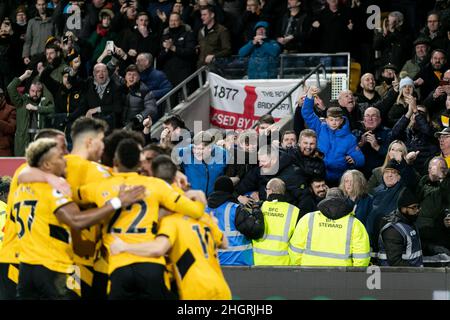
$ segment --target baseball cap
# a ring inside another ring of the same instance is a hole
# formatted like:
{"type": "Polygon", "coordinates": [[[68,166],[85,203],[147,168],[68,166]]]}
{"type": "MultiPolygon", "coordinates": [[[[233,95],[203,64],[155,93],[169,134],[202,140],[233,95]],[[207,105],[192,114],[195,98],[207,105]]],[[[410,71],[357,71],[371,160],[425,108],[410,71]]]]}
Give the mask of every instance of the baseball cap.
{"type": "Polygon", "coordinates": [[[444,135],[450,135],[450,127],[448,127],[439,132],[436,132],[434,136],[437,138],[439,138],[439,136],[444,135]]]}

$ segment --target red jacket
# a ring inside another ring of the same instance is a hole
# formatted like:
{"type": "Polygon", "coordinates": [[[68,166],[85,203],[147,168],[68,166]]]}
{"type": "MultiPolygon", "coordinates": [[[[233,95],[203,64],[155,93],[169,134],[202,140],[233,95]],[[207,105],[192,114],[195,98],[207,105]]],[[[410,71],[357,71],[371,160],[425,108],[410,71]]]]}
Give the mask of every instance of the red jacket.
{"type": "Polygon", "coordinates": [[[14,137],[16,128],[16,111],[14,107],[6,103],[4,100],[3,103],[0,107],[0,157],[13,156],[14,141],[14,137]]]}

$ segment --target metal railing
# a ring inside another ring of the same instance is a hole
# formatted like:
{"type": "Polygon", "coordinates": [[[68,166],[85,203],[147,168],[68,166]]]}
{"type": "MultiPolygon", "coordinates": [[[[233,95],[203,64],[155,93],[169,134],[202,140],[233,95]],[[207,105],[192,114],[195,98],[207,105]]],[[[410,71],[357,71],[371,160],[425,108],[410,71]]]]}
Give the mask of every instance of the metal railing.
{"type": "MultiPolygon", "coordinates": [[[[319,70],[322,70],[323,78],[324,80],[326,77],[326,70],[324,65],[323,64],[319,64],[312,70],[295,86],[283,97],[270,109],[264,114],[272,114],[272,112],[276,109],[288,98],[289,98],[289,104],[291,112],[293,113],[292,102],[292,94],[301,86],[305,84],[306,80],[308,80],[311,76],[315,74],[318,86],[320,87],[320,81],[319,70]]],[[[254,128],[257,126],[257,122],[251,127],[254,128]]]]}
{"type": "Polygon", "coordinates": [[[181,89],[182,98],[177,103],[185,101],[185,102],[189,101],[188,84],[191,80],[197,77],[198,83],[198,88],[203,88],[203,87],[207,81],[207,66],[203,66],[197,70],[179,84],[172,89],[165,95],[156,102],[158,107],[164,103],[166,103],[165,108],[165,113],[169,112],[172,108],[172,104],[171,97],[176,94],[179,94],[179,90],[181,89]]]}
{"type": "MultiPolygon", "coordinates": [[[[301,77],[311,71],[316,66],[319,64],[323,64],[328,74],[336,73],[337,74],[346,74],[349,80],[351,69],[350,53],[346,52],[341,53],[312,53],[284,54],[280,54],[277,68],[278,75],[277,79],[296,79],[301,77]]],[[[227,79],[244,79],[247,75],[247,70],[249,57],[242,57],[235,55],[234,56],[216,59],[216,63],[222,73],[221,76],[227,79]]]]}

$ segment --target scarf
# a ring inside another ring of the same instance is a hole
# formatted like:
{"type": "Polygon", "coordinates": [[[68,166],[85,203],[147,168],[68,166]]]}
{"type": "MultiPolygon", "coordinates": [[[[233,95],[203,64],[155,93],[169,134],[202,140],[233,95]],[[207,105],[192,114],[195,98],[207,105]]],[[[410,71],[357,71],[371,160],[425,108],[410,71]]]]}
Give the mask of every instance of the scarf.
{"type": "Polygon", "coordinates": [[[103,99],[103,97],[105,90],[108,85],[110,81],[110,79],[108,79],[103,85],[99,84],[94,81],[94,85],[97,93],[99,95],[100,99],[103,99]]]}
{"type": "Polygon", "coordinates": [[[97,34],[101,37],[105,37],[107,34],[109,30],[109,28],[105,28],[100,24],[98,24],[96,30],[97,34]]]}

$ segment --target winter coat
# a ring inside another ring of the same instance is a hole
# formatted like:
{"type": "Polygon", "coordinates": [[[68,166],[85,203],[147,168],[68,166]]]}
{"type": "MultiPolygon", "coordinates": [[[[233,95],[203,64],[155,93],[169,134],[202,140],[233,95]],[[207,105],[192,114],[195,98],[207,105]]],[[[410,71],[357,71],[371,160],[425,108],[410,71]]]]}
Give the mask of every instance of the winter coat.
{"type": "Polygon", "coordinates": [[[100,113],[94,114],[95,117],[98,117],[106,121],[110,127],[110,129],[117,128],[123,126],[123,123],[119,122],[122,103],[120,93],[116,86],[114,82],[110,79],[108,84],[101,99],[96,90],[93,78],[89,78],[85,84],[84,92],[86,97],[87,108],[89,109],[98,107],[102,107],[100,113]]]}
{"type": "Polygon", "coordinates": [[[407,147],[408,152],[415,151],[420,151],[416,159],[413,164],[415,169],[421,174],[425,174],[428,170],[425,166],[427,160],[434,155],[439,152],[439,148],[434,137],[435,130],[428,122],[425,115],[419,112],[415,117],[415,123],[413,128],[408,128],[410,121],[406,116],[402,116],[395,125],[392,130],[392,140],[402,140],[407,147]]]}
{"type": "Polygon", "coordinates": [[[278,170],[275,174],[271,175],[261,173],[261,169],[257,167],[252,168],[243,178],[237,186],[235,191],[240,195],[254,191],[258,191],[260,200],[266,200],[266,192],[265,188],[269,180],[273,178],[280,178],[285,183],[286,189],[286,201],[296,206],[302,194],[306,189],[306,179],[301,174],[298,167],[292,162],[292,160],[284,151],[279,152],[278,170]]]}
{"type": "Polygon", "coordinates": [[[372,209],[373,201],[373,197],[370,195],[363,195],[365,196],[356,199],[354,203],[355,204],[354,211],[356,218],[359,220],[366,226],[367,217],[372,209]]]}
{"type": "Polygon", "coordinates": [[[140,73],[140,78],[143,83],[152,91],[154,97],[157,101],[165,95],[172,89],[172,85],[168,79],[164,72],[158,70],[150,67],[140,73]]]}
{"type": "MultiPolygon", "coordinates": [[[[369,179],[372,173],[372,170],[382,165],[384,161],[390,143],[393,139],[391,137],[391,130],[381,125],[379,125],[375,130],[371,130],[375,136],[378,143],[380,147],[378,151],[377,151],[371,147],[370,143],[366,142],[361,148],[362,153],[364,154],[365,160],[365,164],[361,171],[362,171],[367,179],[369,179]]],[[[362,136],[367,130],[355,130],[353,132],[359,142],[362,136]]]]}
{"type": "Polygon", "coordinates": [[[201,190],[208,196],[214,191],[214,184],[218,177],[224,175],[227,164],[228,154],[226,150],[216,145],[212,145],[211,158],[206,162],[197,160],[193,154],[193,143],[187,147],[178,149],[177,148],[178,155],[181,161],[180,166],[186,176],[193,190],[201,190]]]}
{"type": "Polygon", "coordinates": [[[161,70],[165,73],[172,84],[176,86],[192,74],[195,68],[196,54],[195,48],[196,44],[195,38],[192,32],[187,30],[185,26],[181,26],[178,28],[173,29],[167,28],[164,32],[163,39],[172,39],[173,44],[176,48],[174,52],[170,50],[161,50],[158,60],[161,70]]]}
{"type": "Polygon", "coordinates": [[[301,175],[305,177],[309,182],[313,178],[325,178],[326,172],[325,166],[324,157],[323,153],[318,150],[315,151],[312,156],[304,156],[298,147],[293,148],[289,148],[287,152],[291,157],[294,163],[299,169],[301,175]]]}
{"type": "Polygon", "coordinates": [[[418,180],[417,181],[415,170],[403,160],[400,166],[400,180],[393,187],[387,187],[382,179],[381,184],[374,190],[373,194],[372,209],[367,216],[366,224],[365,225],[371,240],[371,244],[376,248],[378,241],[378,237],[381,226],[381,219],[397,208],[397,201],[400,193],[403,188],[406,187],[415,192],[418,180]]]}
{"type": "Polygon", "coordinates": [[[110,62],[107,66],[110,75],[112,79],[121,93],[123,103],[121,113],[121,119],[124,124],[128,124],[137,114],[141,114],[144,119],[149,115],[151,116],[153,122],[157,121],[158,111],[155,99],[152,92],[142,81],[140,81],[131,87],[127,86],[124,78],[114,73],[114,68],[110,62]]]}
{"type": "Polygon", "coordinates": [[[416,224],[420,232],[422,244],[425,250],[427,249],[432,245],[444,246],[450,250],[450,230],[444,226],[443,221],[446,215],[445,209],[450,210],[450,175],[448,175],[442,182],[430,180],[428,174],[422,177],[417,188],[417,193],[421,208],[420,213],[417,219],[416,224]]]}
{"type": "Polygon", "coordinates": [[[249,79],[273,79],[277,78],[278,72],[278,57],[281,51],[279,44],[274,40],[269,39],[264,41],[262,45],[257,45],[253,44],[253,40],[251,40],[239,50],[239,56],[244,57],[251,55],[248,64],[248,69],[247,71],[249,79]]]}
{"type": "MultiPolygon", "coordinates": [[[[86,112],[86,98],[82,91],[82,87],[79,82],[74,79],[74,77],[69,77],[69,81],[72,85],[71,89],[66,88],[63,84],[55,80],[51,75],[55,71],[49,64],[43,71],[40,76],[41,81],[53,95],[55,106],[55,117],[53,120],[53,126],[61,131],[65,131],[66,128],[70,129],[71,123],[81,116],[83,116],[86,112]]],[[[66,132],[70,135],[70,130],[66,132]]]]}
{"type": "Polygon", "coordinates": [[[22,54],[22,58],[28,57],[30,58],[45,51],[45,43],[49,37],[55,35],[55,30],[53,22],[51,18],[47,18],[44,22],[39,15],[38,16],[29,20],[25,37],[25,42],[23,48],[22,54]]]}
{"type": "Polygon", "coordinates": [[[14,140],[14,135],[16,128],[16,111],[14,107],[6,103],[5,99],[3,103],[0,107],[0,157],[8,157],[13,156],[14,140]]]}
{"type": "Polygon", "coordinates": [[[9,96],[16,109],[16,130],[14,142],[14,156],[24,156],[26,147],[30,141],[30,134],[34,135],[36,132],[30,133],[28,129],[37,129],[44,128],[48,122],[48,116],[54,113],[54,102],[43,95],[38,102],[33,101],[29,96],[28,93],[21,95],[18,93],[17,88],[20,84],[20,79],[16,77],[8,86],[7,89],[9,96]],[[30,121],[32,117],[37,117],[38,121],[37,124],[37,128],[30,128],[30,121]],[[29,103],[37,107],[38,111],[28,111],[25,106],[29,103]]]}
{"type": "Polygon", "coordinates": [[[216,23],[206,35],[205,27],[201,28],[198,33],[199,54],[197,66],[198,68],[204,65],[206,56],[213,54],[217,58],[226,57],[231,55],[231,47],[230,34],[227,28],[220,24],[216,23]]]}
{"type": "Polygon", "coordinates": [[[338,181],[346,170],[353,168],[353,166],[348,164],[345,158],[347,156],[352,157],[355,163],[354,167],[362,167],[365,162],[364,156],[357,146],[356,137],[351,133],[348,119],[344,116],[344,125],[339,129],[335,130],[331,130],[325,122],[321,122],[318,116],[313,111],[314,99],[306,97],[302,108],[302,114],[308,127],[314,130],[318,137],[318,149],[325,154],[326,178],[331,181],[338,181]]]}

